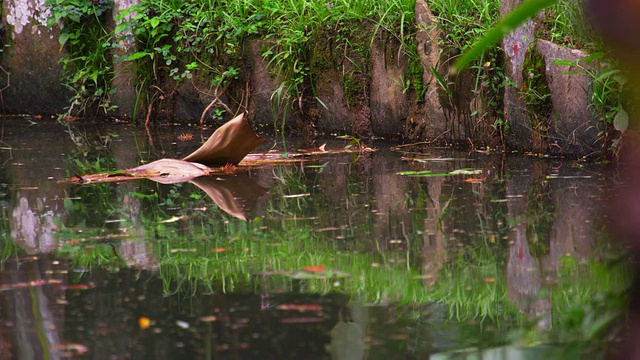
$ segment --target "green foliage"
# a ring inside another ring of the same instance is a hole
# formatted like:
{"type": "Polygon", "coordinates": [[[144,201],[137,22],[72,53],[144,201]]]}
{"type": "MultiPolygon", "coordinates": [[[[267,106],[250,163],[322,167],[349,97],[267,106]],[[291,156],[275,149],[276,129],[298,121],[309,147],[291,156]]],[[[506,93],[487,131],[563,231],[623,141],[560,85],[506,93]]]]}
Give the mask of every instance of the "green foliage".
{"type": "Polygon", "coordinates": [[[552,113],[551,93],[547,84],[546,73],[546,67],[544,58],[539,55],[532,46],[526,53],[526,56],[522,71],[523,79],[521,94],[524,98],[531,127],[535,134],[536,138],[547,140],[552,113]]]}
{"type": "Polygon", "coordinates": [[[506,16],[497,24],[489,29],[485,32],[480,33],[480,37],[472,46],[465,50],[462,56],[458,58],[450,70],[453,75],[470,65],[473,61],[478,59],[484,52],[488,50],[505,36],[529,19],[537,14],[544,9],[554,4],[558,0],[526,0],[506,16]]]}
{"type": "MultiPolygon", "coordinates": [[[[109,84],[112,77],[112,53],[118,53],[114,49],[128,41],[135,42],[135,49],[114,61],[135,61],[139,71],[136,81],[141,94],[147,93],[147,102],[153,101],[162,90],[157,87],[166,77],[178,81],[185,78],[192,78],[196,72],[203,78],[211,79],[208,89],[200,89],[218,96],[225,92],[230,83],[241,75],[240,64],[244,55],[244,41],[251,38],[265,40],[262,54],[274,76],[281,82],[273,97],[282,109],[304,96],[311,95],[315,73],[311,66],[310,39],[343,27],[353,27],[362,31],[360,24],[370,23],[367,42],[352,44],[354,48],[368,48],[374,37],[383,30],[393,34],[404,44],[411,45],[412,22],[414,3],[395,0],[387,0],[379,2],[343,0],[323,3],[318,1],[292,0],[253,1],[205,0],[190,2],[171,0],[154,1],[144,0],[117,15],[114,35],[102,26],[107,23],[105,15],[112,6],[111,0],[101,0],[97,2],[80,2],[76,0],[50,0],[46,3],[54,10],[49,25],[56,23],[64,25],[60,43],[68,48],[70,55],[63,60],[70,73],[68,83],[75,88],[84,106],[99,96],[104,109],[108,109],[109,84]]],[[[415,76],[413,86],[420,87],[415,76]]]]}
{"type": "Polygon", "coordinates": [[[601,51],[603,47],[602,41],[594,35],[595,33],[592,26],[587,19],[584,8],[584,2],[577,0],[557,0],[555,4],[549,7],[545,11],[545,32],[544,36],[549,40],[555,43],[575,48],[579,48],[593,52],[601,51]]]}
{"type": "MultiPolygon", "coordinates": [[[[568,74],[587,76],[591,82],[591,89],[587,89],[590,96],[591,107],[597,118],[601,120],[605,125],[600,130],[599,136],[604,137],[611,126],[617,131],[624,132],[627,128],[629,120],[627,113],[623,106],[633,106],[626,103],[624,93],[627,79],[617,67],[613,59],[608,59],[604,53],[596,52],[585,58],[574,61],[564,60],[554,62],[554,65],[563,66],[569,66],[568,74]]],[[[615,149],[619,140],[615,139],[612,144],[615,149]]]]}
{"type": "Polygon", "coordinates": [[[49,26],[56,24],[61,25],[59,40],[61,47],[65,47],[68,54],[61,58],[64,71],[62,77],[67,87],[73,90],[74,95],[67,113],[71,115],[86,113],[95,105],[104,113],[112,109],[110,102],[110,84],[113,76],[112,71],[112,33],[104,27],[113,4],[113,0],[98,0],[94,1],[74,0],[46,0],[45,5],[51,8],[52,14],[48,21],[49,26]]]}
{"type": "Polygon", "coordinates": [[[454,0],[433,0],[429,2],[429,6],[438,20],[438,25],[445,35],[444,44],[454,49],[464,52],[492,27],[499,17],[499,1],[493,0],[477,0],[461,2],[454,0]]]}
{"type": "MultiPolygon", "coordinates": [[[[499,18],[499,10],[500,2],[495,0],[477,0],[461,3],[450,0],[433,0],[429,4],[438,21],[438,25],[444,33],[444,38],[440,41],[447,57],[456,58],[465,57],[467,53],[476,51],[481,38],[494,27],[499,18]]],[[[474,86],[472,92],[483,105],[486,111],[481,115],[490,117],[494,129],[499,135],[504,146],[504,134],[510,127],[502,112],[504,87],[511,84],[504,74],[503,63],[504,55],[500,47],[490,43],[475,57],[467,61],[464,66],[468,67],[475,79],[474,86]]],[[[456,87],[452,85],[450,75],[455,75],[458,71],[450,71],[448,75],[442,76],[433,68],[432,73],[436,78],[439,85],[449,98],[450,102],[455,103],[452,98],[456,87]]],[[[475,111],[470,116],[477,116],[479,112],[475,111]]],[[[486,119],[478,117],[478,122],[486,119]]]]}

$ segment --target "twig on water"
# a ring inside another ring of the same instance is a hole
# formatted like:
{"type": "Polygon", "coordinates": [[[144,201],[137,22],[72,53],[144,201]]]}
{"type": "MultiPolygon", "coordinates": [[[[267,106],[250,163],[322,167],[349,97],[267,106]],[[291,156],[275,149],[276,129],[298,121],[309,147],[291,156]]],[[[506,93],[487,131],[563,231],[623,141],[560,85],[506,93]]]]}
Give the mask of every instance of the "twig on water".
{"type": "Polygon", "coordinates": [[[432,140],[419,142],[394,146],[394,149],[396,149],[414,146],[421,145],[429,145],[435,142],[441,137],[450,131],[451,130],[446,130],[432,140]]]}

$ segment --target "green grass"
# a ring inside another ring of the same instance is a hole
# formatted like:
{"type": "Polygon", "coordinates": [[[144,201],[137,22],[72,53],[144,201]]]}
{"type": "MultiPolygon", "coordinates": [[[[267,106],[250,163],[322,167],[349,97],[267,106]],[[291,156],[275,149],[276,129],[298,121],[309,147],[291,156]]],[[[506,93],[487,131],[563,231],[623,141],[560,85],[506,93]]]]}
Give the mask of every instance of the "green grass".
{"type": "Polygon", "coordinates": [[[564,46],[586,50],[590,52],[602,52],[605,47],[601,40],[596,36],[593,28],[586,17],[584,6],[585,1],[575,0],[557,0],[555,4],[546,10],[545,19],[545,30],[548,31],[548,40],[564,46]]]}
{"type": "Polygon", "coordinates": [[[240,2],[227,0],[201,0],[190,2],[171,0],[154,1],[144,0],[121,14],[114,35],[104,31],[105,21],[101,16],[112,4],[104,0],[94,5],[72,0],[50,0],[47,4],[55,9],[49,24],[60,23],[66,27],[60,42],[66,44],[69,52],[64,61],[75,66],[71,70],[76,75],[67,77],[67,84],[75,89],[79,107],[88,108],[86,101],[99,94],[108,103],[111,61],[135,61],[139,70],[136,82],[142,95],[150,102],[160,96],[158,86],[169,77],[177,81],[191,77],[196,73],[211,80],[206,91],[223,93],[232,81],[237,80],[241,74],[240,64],[244,56],[244,44],[247,39],[263,39],[265,43],[262,54],[272,73],[281,82],[273,97],[281,107],[286,107],[293,101],[312,92],[314,69],[310,69],[311,39],[321,37],[323,33],[351,27],[360,30],[367,24],[366,42],[370,43],[380,31],[388,31],[403,42],[411,42],[414,2],[397,0],[369,1],[355,0],[316,1],[298,0],[253,0],[240,2]],[[112,59],[105,54],[126,39],[133,40],[137,46],[135,52],[123,58],[112,59]],[[93,36],[94,47],[87,46],[86,36],[93,36]]]}

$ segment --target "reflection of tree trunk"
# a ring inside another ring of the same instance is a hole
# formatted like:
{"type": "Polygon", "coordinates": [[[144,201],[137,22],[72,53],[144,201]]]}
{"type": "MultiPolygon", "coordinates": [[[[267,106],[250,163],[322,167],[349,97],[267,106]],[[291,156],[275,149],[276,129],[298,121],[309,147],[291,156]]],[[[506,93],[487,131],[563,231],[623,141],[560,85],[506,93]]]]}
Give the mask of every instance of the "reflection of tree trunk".
{"type": "Polygon", "coordinates": [[[596,198],[591,195],[597,190],[594,184],[588,184],[584,179],[568,180],[556,180],[561,184],[561,188],[554,189],[556,213],[551,235],[549,256],[545,258],[545,265],[549,265],[549,270],[554,272],[561,257],[567,255],[577,255],[582,258],[592,258],[592,250],[595,241],[593,228],[596,211],[596,198]]]}
{"type": "Polygon", "coordinates": [[[336,211],[323,211],[318,208],[318,214],[320,217],[317,221],[320,228],[330,228],[334,227],[338,228],[351,225],[347,221],[351,220],[344,217],[344,213],[354,209],[349,209],[351,202],[356,199],[349,197],[347,186],[348,182],[348,176],[352,169],[344,164],[350,160],[350,155],[338,157],[327,164],[326,168],[318,176],[318,183],[321,194],[327,197],[327,201],[331,208],[336,208],[336,211]]]}
{"type": "Polygon", "coordinates": [[[436,281],[437,272],[441,269],[446,258],[444,232],[440,220],[442,209],[440,202],[441,190],[444,178],[442,177],[428,179],[428,192],[431,200],[426,209],[427,215],[424,222],[423,245],[423,252],[422,250],[423,260],[422,270],[423,278],[423,284],[427,286],[433,285],[436,281]]]}
{"type": "Polygon", "coordinates": [[[533,317],[540,317],[538,325],[543,328],[551,327],[550,316],[551,305],[548,298],[539,298],[539,294],[542,282],[541,270],[537,259],[532,255],[527,234],[528,219],[527,210],[529,203],[529,192],[531,188],[532,181],[536,181],[541,177],[537,176],[533,180],[531,175],[524,172],[516,172],[514,176],[507,180],[506,189],[508,213],[513,225],[509,234],[509,239],[511,244],[507,266],[508,295],[510,300],[523,312],[533,317]]]}
{"type": "Polygon", "coordinates": [[[3,343],[11,341],[14,353],[7,353],[2,349],[2,358],[31,359],[60,359],[60,354],[56,349],[56,345],[60,344],[63,321],[62,317],[63,311],[56,302],[54,288],[50,285],[38,283],[42,281],[49,281],[49,278],[43,278],[43,274],[51,271],[52,259],[46,257],[37,260],[20,262],[20,271],[6,271],[0,272],[0,281],[6,285],[30,284],[29,286],[17,288],[3,292],[0,298],[0,318],[5,319],[14,325],[8,333],[14,335],[14,339],[3,339],[3,343]]]}
{"type": "Polygon", "coordinates": [[[399,170],[399,162],[395,159],[391,160],[388,155],[380,153],[373,156],[373,162],[377,164],[372,173],[373,184],[375,191],[376,206],[374,220],[374,227],[375,237],[378,242],[377,246],[382,250],[388,250],[389,240],[405,240],[405,234],[413,230],[408,228],[412,223],[405,204],[405,194],[407,193],[409,184],[407,178],[396,175],[399,170]]]}
{"type": "Polygon", "coordinates": [[[53,137],[46,140],[33,142],[34,149],[27,152],[14,152],[14,161],[25,165],[10,167],[8,181],[19,188],[11,197],[11,216],[10,220],[11,230],[11,236],[15,243],[29,253],[42,253],[51,251],[57,247],[57,242],[53,235],[57,228],[53,221],[63,214],[62,199],[66,198],[65,189],[48,177],[61,173],[58,169],[64,168],[61,158],[57,154],[65,152],[59,144],[52,144],[52,141],[62,142],[59,138],[53,137]]]}
{"type": "Polygon", "coordinates": [[[368,312],[369,308],[360,303],[353,303],[344,307],[340,311],[340,317],[338,322],[331,331],[331,339],[330,350],[332,359],[349,360],[359,360],[365,358],[365,348],[366,350],[365,339],[366,331],[369,320],[369,316],[368,312]]]}
{"type": "MultiPolygon", "coordinates": [[[[53,232],[58,229],[54,222],[54,211],[45,209],[46,198],[35,198],[35,209],[32,209],[29,199],[18,194],[19,198],[17,206],[13,208],[11,220],[11,236],[15,244],[21,247],[28,253],[43,253],[52,251],[56,248],[57,242],[53,236],[53,232]]],[[[26,195],[32,198],[33,196],[26,195]]]]}
{"type": "MultiPolygon", "coordinates": [[[[122,240],[119,247],[119,254],[128,266],[134,266],[139,269],[157,270],[159,266],[152,243],[147,242],[145,238],[145,227],[140,221],[142,209],[141,199],[131,194],[140,191],[140,187],[145,185],[141,182],[125,182],[118,185],[118,190],[122,195],[122,202],[119,206],[125,211],[121,211],[122,216],[128,216],[130,223],[126,225],[129,229],[121,229],[133,238],[133,240],[122,240]]],[[[132,143],[129,141],[111,142],[110,150],[116,161],[116,166],[121,169],[134,167],[138,165],[139,155],[138,148],[134,152],[130,147],[132,143]]],[[[126,133],[125,129],[121,129],[120,138],[125,138],[130,135],[126,133]]]]}

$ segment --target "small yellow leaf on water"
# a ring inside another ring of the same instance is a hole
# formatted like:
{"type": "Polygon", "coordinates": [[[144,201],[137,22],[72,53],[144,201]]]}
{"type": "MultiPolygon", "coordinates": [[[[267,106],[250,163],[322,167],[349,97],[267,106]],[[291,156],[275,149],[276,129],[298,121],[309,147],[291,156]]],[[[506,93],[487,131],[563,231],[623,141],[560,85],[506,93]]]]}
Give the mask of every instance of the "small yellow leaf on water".
{"type": "Polygon", "coordinates": [[[150,327],[151,323],[150,319],[147,317],[140,317],[139,320],[139,327],[144,330],[150,327]]]}

